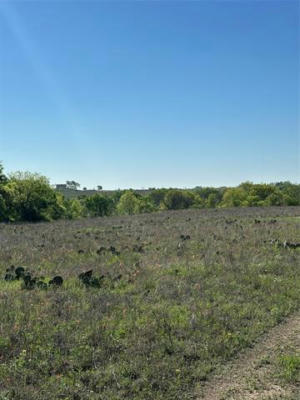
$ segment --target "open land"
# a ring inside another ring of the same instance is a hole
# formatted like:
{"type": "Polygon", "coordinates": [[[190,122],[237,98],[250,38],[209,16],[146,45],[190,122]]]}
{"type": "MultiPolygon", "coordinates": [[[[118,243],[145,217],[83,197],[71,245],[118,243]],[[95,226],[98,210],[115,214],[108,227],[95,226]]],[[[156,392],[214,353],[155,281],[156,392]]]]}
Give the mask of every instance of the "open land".
{"type": "Polygon", "coordinates": [[[296,399],[300,365],[298,333],[300,290],[300,248],[287,245],[299,243],[300,207],[248,208],[170,211],[142,215],[110,217],[32,224],[0,224],[0,400],[122,400],[243,399],[296,399]],[[19,265],[24,268],[31,280],[15,277],[14,272],[19,265]],[[55,277],[63,277],[63,284],[48,284],[55,277]]]}

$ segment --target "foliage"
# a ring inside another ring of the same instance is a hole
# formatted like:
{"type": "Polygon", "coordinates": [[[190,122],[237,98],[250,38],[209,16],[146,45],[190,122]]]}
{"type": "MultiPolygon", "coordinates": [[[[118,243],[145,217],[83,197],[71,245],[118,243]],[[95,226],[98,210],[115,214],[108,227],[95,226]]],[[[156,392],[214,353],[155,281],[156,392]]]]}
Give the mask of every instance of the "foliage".
{"type": "Polygon", "coordinates": [[[87,211],[88,215],[93,216],[107,216],[111,214],[113,209],[113,200],[110,198],[106,196],[100,194],[96,194],[91,196],[84,199],[84,204],[87,211]]]}
{"type": "Polygon", "coordinates": [[[150,196],[141,196],[138,200],[135,210],[136,213],[148,213],[156,211],[157,207],[153,203],[151,200],[150,196]]]}
{"type": "Polygon", "coordinates": [[[149,195],[150,200],[154,205],[154,206],[158,207],[163,203],[164,199],[165,196],[168,191],[168,189],[152,189],[149,195]]]}
{"type": "Polygon", "coordinates": [[[193,193],[186,191],[179,190],[173,189],[169,189],[171,190],[168,190],[164,198],[164,203],[167,209],[175,210],[188,208],[192,205],[194,201],[194,197],[193,193]]]}
{"type": "Polygon", "coordinates": [[[67,199],[63,198],[64,213],[64,217],[68,219],[76,219],[85,216],[85,208],[81,201],[80,200],[75,198],[71,199],[67,199]]]}
{"type": "Polygon", "coordinates": [[[299,382],[300,380],[300,355],[298,354],[284,354],[286,355],[281,355],[278,359],[278,368],[280,372],[279,376],[283,379],[288,382],[299,382]]]}
{"type": "Polygon", "coordinates": [[[246,191],[241,187],[236,187],[238,188],[229,188],[225,191],[221,204],[222,207],[235,207],[244,206],[248,203],[246,203],[247,195],[246,191]]]}
{"type": "Polygon", "coordinates": [[[135,194],[131,191],[126,191],[120,198],[120,199],[117,206],[117,210],[119,214],[125,214],[130,215],[134,214],[138,210],[139,202],[135,194]]]}
{"type": "Polygon", "coordinates": [[[299,205],[300,201],[300,185],[293,184],[289,182],[280,182],[275,184],[275,187],[283,194],[284,202],[285,205],[295,205],[293,206],[299,205]]]}
{"type": "Polygon", "coordinates": [[[4,171],[4,168],[1,162],[0,163],[0,185],[1,185],[7,182],[7,178],[3,171],[4,171]]]}
{"type": "MultiPolygon", "coordinates": [[[[109,195],[102,193],[97,193],[91,196],[82,196],[78,190],[78,196],[68,200],[58,191],[53,190],[50,186],[48,179],[38,174],[18,172],[6,177],[3,171],[3,167],[0,162],[0,220],[5,222],[12,221],[48,221],[62,218],[69,219],[75,219],[87,216],[93,217],[115,215],[113,214],[128,215],[152,212],[165,209],[174,210],[192,208],[217,208],[240,207],[279,206],[295,206],[300,205],[300,185],[284,182],[280,182],[273,184],[256,184],[249,182],[245,182],[236,187],[222,187],[218,188],[210,187],[197,187],[191,190],[177,189],[149,189],[148,193],[142,195],[132,190],[124,191],[118,190],[109,195]]],[[[76,188],[80,185],[74,181],[67,181],[68,186],[76,188]]]]}
{"type": "Polygon", "coordinates": [[[73,180],[71,181],[66,181],[67,188],[71,189],[76,190],[80,187],[80,184],[77,182],[73,180]]]}
{"type": "Polygon", "coordinates": [[[43,220],[47,221],[48,220],[60,218],[63,214],[64,210],[58,200],[56,192],[51,188],[47,179],[39,174],[17,172],[9,176],[9,179],[1,189],[2,195],[5,205],[4,211],[1,212],[3,220],[18,221],[30,221],[34,222],[43,220]]]}

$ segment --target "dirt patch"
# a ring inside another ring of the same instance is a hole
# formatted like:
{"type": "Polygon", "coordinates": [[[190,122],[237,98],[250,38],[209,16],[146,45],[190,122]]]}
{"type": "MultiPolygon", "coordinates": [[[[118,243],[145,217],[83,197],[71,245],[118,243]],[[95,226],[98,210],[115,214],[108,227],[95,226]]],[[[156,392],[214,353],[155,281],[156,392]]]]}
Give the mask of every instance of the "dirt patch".
{"type": "Polygon", "coordinates": [[[300,386],[299,373],[298,369],[292,379],[288,379],[281,368],[280,363],[281,358],[288,354],[292,357],[299,357],[300,353],[300,313],[297,313],[275,327],[263,337],[261,341],[252,348],[243,352],[239,358],[230,362],[223,367],[205,384],[197,388],[198,400],[241,400],[245,399],[254,400],[300,400],[300,386]]]}

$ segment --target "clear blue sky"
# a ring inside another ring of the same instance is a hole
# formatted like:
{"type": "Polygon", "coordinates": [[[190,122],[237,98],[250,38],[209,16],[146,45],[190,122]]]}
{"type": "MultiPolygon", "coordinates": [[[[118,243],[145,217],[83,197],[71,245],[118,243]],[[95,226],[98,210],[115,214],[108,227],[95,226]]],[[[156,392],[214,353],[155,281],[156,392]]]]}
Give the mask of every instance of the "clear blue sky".
{"type": "Polygon", "coordinates": [[[6,171],[27,170],[44,174],[55,184],[73,179],[90,188],[100,184],[105,188],[180,187],[235,185],[243,181],[268,182],[283,180],[299,181],[299,1],[293,1],[70,1],[6,1],[0,0],[0,156],[6,171]]]}

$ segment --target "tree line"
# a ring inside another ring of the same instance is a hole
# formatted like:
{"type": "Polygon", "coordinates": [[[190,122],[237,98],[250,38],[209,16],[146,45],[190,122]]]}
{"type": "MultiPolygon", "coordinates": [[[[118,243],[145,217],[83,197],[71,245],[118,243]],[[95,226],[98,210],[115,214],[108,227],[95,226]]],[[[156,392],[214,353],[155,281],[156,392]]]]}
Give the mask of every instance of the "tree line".
{"type": "Polygon", "coordinates": [[[72,219],[87,217],[147,213],[162,210],[174,210],[192,208],[236,207],[300,205],[300,185],[287,182],[281,182],[269,184],[256,184],[249,182],[242,183],[236,187],[223,187],[219,188],[209,187],[197,187],[193,189],[151,189],[147,195],[141,195],[132,190],[117,190],[112,195],[96,194],[88,197],[84,196],[72,199],[68,199],[51,187],[48,178],[35,173],[25,172],[18,172],[5,176],[2,164],[0,164],[0,222],[8,222],[27,221],[32,222],[62,219],[72,219]]]}

